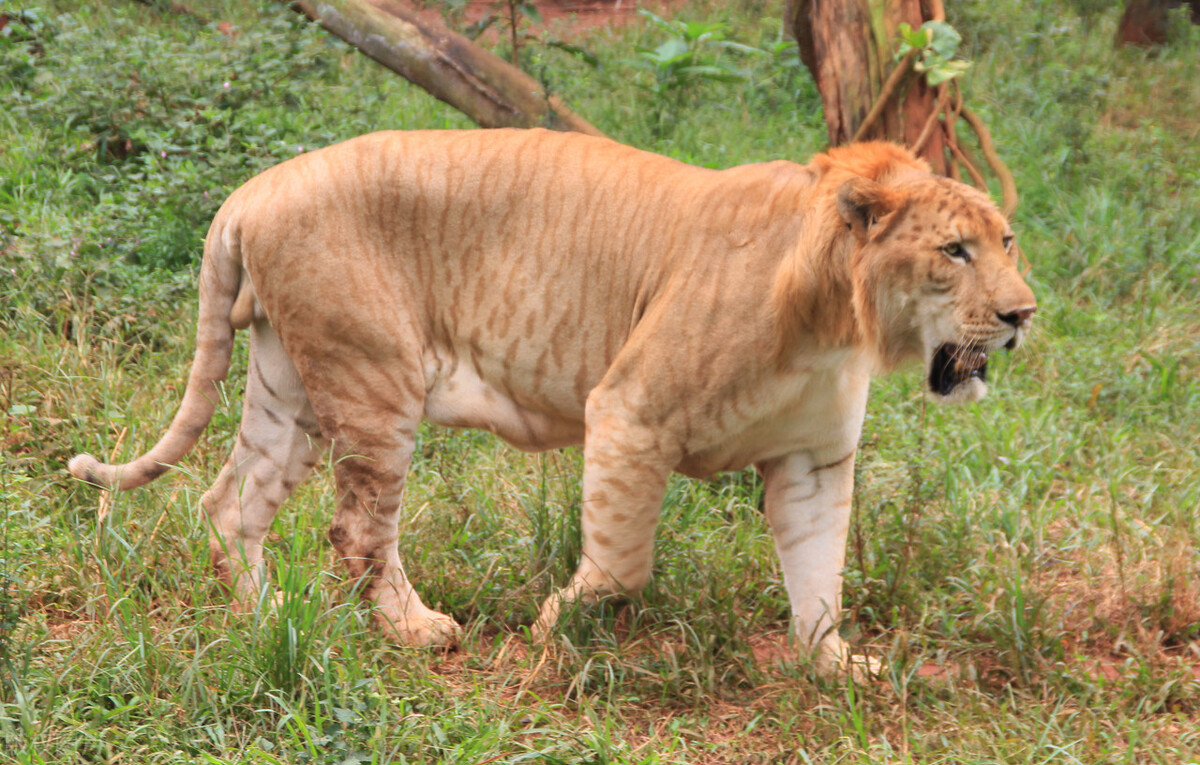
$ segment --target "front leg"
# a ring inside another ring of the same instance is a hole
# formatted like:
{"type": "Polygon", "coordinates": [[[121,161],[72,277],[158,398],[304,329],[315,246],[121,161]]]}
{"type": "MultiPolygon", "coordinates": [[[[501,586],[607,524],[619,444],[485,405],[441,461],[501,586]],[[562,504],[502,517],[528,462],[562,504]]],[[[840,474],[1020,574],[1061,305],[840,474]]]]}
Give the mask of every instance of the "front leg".
{"type": "Polygon", "coordinates": [[[774,536],[791,607],[794,632],[801,650],[813,656],[819,671],[846,670],[849,666],[849,650],[837,631],[840,617],[842,577],[853,490],[854,449],[852,445],[843,453],[801,451],[758,465],[764,477],[766,514],[774,536]]]}
{"type": "Polygon", "coordinates": [[[607,595],[639,592],[650,578],[656,529],[670,468],[677,459],[675,451],[664,445],[667,441],[654,429],[633,421],[627,413],[614,414],[596,394],[589,400],[584,451],[582,522],[582,556],[575,574],[566,586],[546,599],[532,631],[535,639],[545,639],[555,624],[563,608],[577,601],[591,603],[607,595]]]}

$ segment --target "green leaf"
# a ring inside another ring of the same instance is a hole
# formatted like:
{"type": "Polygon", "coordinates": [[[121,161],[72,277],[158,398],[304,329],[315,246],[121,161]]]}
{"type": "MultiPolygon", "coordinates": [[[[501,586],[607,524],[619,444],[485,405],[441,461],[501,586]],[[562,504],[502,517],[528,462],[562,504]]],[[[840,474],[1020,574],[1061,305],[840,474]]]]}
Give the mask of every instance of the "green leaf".
{"type": "Polygon", "coordinates": [[[961,36],[954,27],[944,21],[927,21],[922,26],[922,30],[927,32],[929,39],[928,45],[938,57],[948,60],[953,58],[962,40],[961,36]]]}
{"type": "MultiPolygon", "coordinates": [[[[720,40],[722,41],[714,41],[713,45],[724,49],[731,50],[746,55],[767,55],[769,51],[749,45],[730,41],[720,40]]],[[[795,44],[788,42],[789,47],[795,44]]]]}
{"type": "Polygon", "coordinates": [[[675,34],[677,30],[673,27],[671,23],[666,20],[662,17],[646,9],[639,9],[638,14],[648,19],[657,26],[666,31],[675,34]]]}
{"type": "Polygon", "coordinates": [[[723,39],[723,28],[721,24],[717,24],[696,22],[688,22],[683,27],[683,31],[686,39],[698,41],[704,39],[709,39],[716,40],[723,39]]]}
{"type": "Polygon", "coordinates": [[[928,68],[926,75],[926,81],[930,87],[935,87],[940,84],[956,77],[960,75],[967,70],[971,66],[971,62],[962,60],[955,60],[940,62],[935,65],[928,68]]]}
{"type": "Polygon", "coordinates": [[[909,24],[905,23],[901,23],[898,29],[902,42],[902,46],[908,46],[901,51],[900,56],[913,49],[922,50],[930,44],[930,33],[925,26],[917,30],[913,30],[909,24]]]}
{"type": "Polygon", "coordinates": [[[543,24],[543,18],[540,12],[534,4],[530,3],[524,3],[519,6],[520,12],[533,23],[539,25],[543,24]]]}
{"type": "Polygon", "coordinates": [[[600,68],[600,60],[598,56],[591,52],[581,47],[568,43],[556,40],[547,40],[543,43],[548,47],[556,48],[576,56],[592,67],[596,68],[600,68]]]}
{"type": "Polygon", "coordinates": [[[665,63],[678,60],[689,55],[688,46],[684,41],[678,38],[671,38],[660,45],[653,51],[653,60],[665,63]]]}
{"type": "Polygon", "coordinates": [[[477,38],[489,27],[497,21],[497,15],[489,13],[474,23],[467,27],[464,31],[465,36],[473,40],[477,38]]]}
{"type": "Polygon", "coordinates": [[[712,65],[698,65],[694,66],[682,67],[678,70],[679,74],[689,78],[712,81],[725,82],[739,82],[745,79],[744,75],[734,70],[726,69],[712,65]]]}

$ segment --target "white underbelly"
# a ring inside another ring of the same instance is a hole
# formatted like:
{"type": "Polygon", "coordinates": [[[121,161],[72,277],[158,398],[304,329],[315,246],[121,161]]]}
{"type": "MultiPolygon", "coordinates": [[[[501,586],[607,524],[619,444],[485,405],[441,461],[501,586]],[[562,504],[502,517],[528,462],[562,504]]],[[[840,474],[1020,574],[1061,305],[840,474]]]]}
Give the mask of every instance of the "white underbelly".
{"type": "Polygon", "coordinates": [[[509,395],[484,379],[477,369],[460,356],[453,364],[445,355],[427,360],[427,381],[433,381],[427,388],[424,410],[425,418],[434,423],[447,426],[476,428],[491,432],[520,449],[538,451],[582,443],[584,434],[582,418],[577,419],[553,414],[520,405],[509,395]]]}

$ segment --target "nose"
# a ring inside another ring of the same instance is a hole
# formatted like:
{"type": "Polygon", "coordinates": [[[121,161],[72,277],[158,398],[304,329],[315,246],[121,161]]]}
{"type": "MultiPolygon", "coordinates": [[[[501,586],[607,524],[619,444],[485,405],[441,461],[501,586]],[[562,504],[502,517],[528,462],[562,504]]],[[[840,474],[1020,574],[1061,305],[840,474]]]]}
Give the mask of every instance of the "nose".
{"type": "Polygon", "coordinates": [[[1037,309],[1036,305],[1030,305],[1008,312],[997,312],[997,315],[1000,320],[1012,326],[1016,327],[1028,321],[1037,309]]]}

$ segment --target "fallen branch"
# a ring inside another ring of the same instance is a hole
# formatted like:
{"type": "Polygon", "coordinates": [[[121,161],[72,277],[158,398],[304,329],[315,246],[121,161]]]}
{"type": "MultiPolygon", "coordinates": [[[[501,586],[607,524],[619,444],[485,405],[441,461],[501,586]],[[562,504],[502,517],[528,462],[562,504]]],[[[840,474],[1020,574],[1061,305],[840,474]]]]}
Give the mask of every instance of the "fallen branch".
{"type": "Polygon", "coordinates": [[[292,0],[291,4],[324,28],[446,103],[458,109],[482,127],[543,127],[600,135],[604,134],[568,108],[556,97],[548,94],[536,80],[473,42],[438,23],[422,20],[411,10],[391,0],[292,0]]]}

